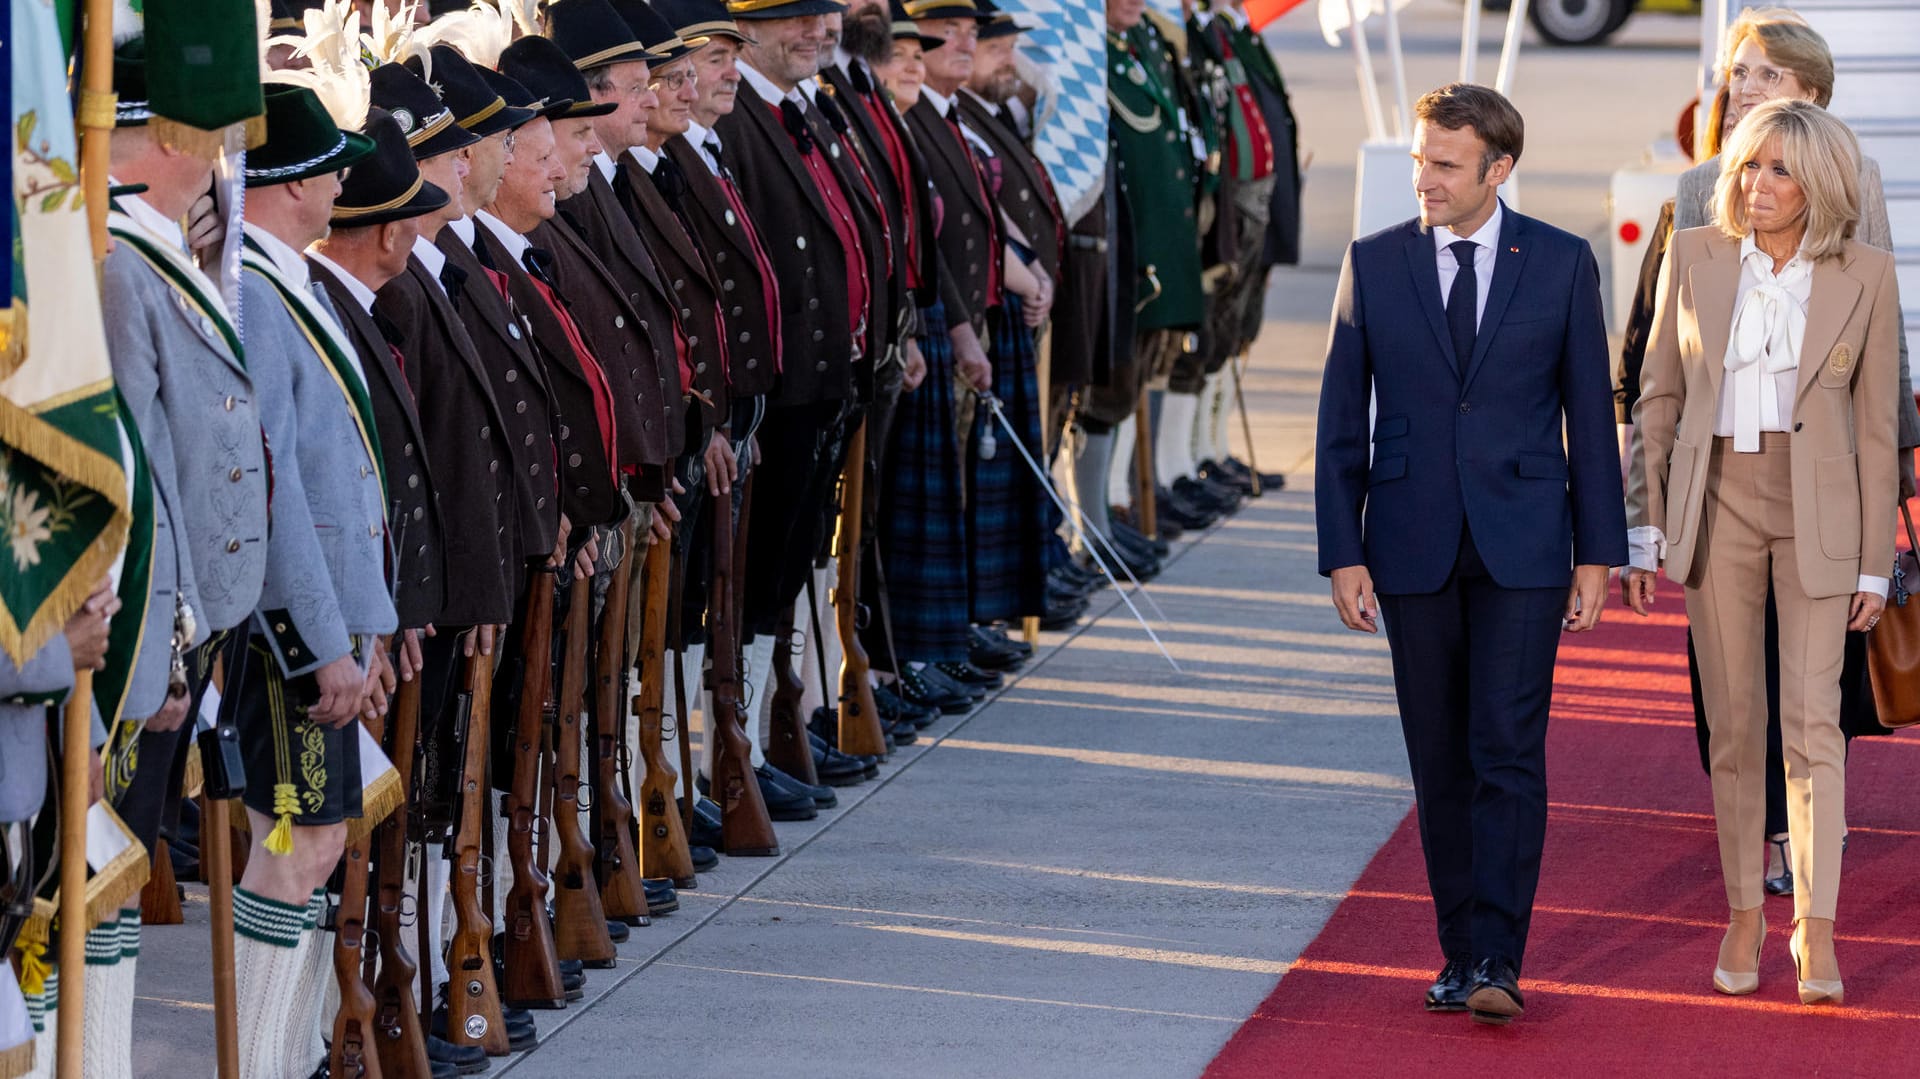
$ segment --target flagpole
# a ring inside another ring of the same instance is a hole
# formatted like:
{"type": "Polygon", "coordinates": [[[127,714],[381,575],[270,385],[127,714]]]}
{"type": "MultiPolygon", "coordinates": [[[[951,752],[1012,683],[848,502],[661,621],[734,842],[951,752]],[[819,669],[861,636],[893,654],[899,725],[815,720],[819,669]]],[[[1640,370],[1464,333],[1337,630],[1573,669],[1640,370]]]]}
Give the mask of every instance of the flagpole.
{"type": "MultiPolygon", "coordinates": [[[[81,1079],[83,1071],[87,862],[86,858],[87,816],[90,800],[92,670],[78,670],[64,713],[60,798],[59,948],[62,1006],[58,1009],[56,1061],[58,1079],[81,1079]]],[[[81,68],[83,80],[76,117],[81,139],[81,178],[95,265],[103,264],[107,251],[107,182],[115,108],[112,90],[112,0],[85,0],[81,68]]]]}

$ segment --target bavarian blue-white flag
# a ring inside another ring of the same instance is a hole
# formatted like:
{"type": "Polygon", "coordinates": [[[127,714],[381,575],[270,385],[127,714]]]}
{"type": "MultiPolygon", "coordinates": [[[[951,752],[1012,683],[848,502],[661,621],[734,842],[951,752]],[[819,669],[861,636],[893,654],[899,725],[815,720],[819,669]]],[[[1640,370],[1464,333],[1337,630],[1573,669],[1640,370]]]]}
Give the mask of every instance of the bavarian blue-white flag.
{"type": "Polygon", "coordinates": [[[1048,170],[1069,223],[1083,215],[1101,194],[1108,148],[1108,113],[1106,93],[1105,40],[1105,0],[998,0],[1000,10],[1013,14],[1028,30],[1022,37],[1020,55],[1039,71],[1022,70],[1039,91],[1034,118],[1034,152],[1048,170]]]}

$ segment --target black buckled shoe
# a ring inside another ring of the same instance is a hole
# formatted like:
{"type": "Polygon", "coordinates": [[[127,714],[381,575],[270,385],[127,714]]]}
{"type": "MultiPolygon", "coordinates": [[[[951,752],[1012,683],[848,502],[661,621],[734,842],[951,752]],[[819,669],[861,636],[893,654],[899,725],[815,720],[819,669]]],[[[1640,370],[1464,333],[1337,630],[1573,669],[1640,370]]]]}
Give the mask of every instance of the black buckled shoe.
{"type": "Polygon", "coordinates": [[[707,845],[689,843],[689,855],[696,872],[707,872],[717,868],[719,863],[719,858],[715,848],[707,845]]]}
{"type": "Polygon", "coordinates": [[[1465,958],[1449,958],[1436,979],[1425,994],[1425,1009],[1430,1012],[1461,1012],[1467,1010],[1467,1000],[1472,978],[1472,962],[1465,958]]]}
{"type": "Polygon", "coordinates": [[[1518,983],[1517,970],[1510,961],[1499,957],[1487,957],[1475,964],[1466,1003],[1474,1021],[1494,1025],[1504,1025],[1523,1014],[1524,1002],[1518,983]]]}
{"type": "Polygon", "coordinates": [[[1015,648],[1004,634],[997,635],[982,627],[976,626],[970,629],[968,662],[978,669],[992,671],[1007,671],[1016,669],[1024,663],[1029,654],[1015,648]]]}

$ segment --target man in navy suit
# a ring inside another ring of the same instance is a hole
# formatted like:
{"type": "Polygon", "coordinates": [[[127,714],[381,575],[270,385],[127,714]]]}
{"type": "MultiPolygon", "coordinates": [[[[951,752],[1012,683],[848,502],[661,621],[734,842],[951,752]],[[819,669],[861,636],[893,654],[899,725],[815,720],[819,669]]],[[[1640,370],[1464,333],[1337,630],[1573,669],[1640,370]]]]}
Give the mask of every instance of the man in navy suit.
{"type": "Polygon", "coordinates": [[[1592,629],[1605,599],[1609,569],[1626,561],[1623,507],[1609,389],[1610,366],[1594,257],[1586,241],[1505,208],[1496,195],[1522,153],[1523,119],[1503,96],[1485,87],[1452,83],[1419,99],[1413,153],[1420,217],[1354,242],[1348,250],[1335,303],[1318,420],[1316,499],[1320,565],[1344,625],[1360,632],[1387,631],[1444,966],[1425,999],[1429,1011],[1469,1011],[1481,1022],[1505,1023],[1523,1011],[1518,978],[1538,876],[1547,812],[1544,747],[1558,634],[1592,629]]]}

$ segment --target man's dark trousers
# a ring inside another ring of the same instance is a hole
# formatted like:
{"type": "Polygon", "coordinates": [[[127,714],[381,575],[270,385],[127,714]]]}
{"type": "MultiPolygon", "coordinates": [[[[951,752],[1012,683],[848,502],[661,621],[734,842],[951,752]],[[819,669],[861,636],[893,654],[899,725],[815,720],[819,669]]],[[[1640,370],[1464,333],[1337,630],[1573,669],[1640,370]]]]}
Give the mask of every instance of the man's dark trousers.
{"type": "Polygon", "coordinates": [[[1443,953],[1452,958],[1499,956],[1521,963],[1539,873],[1547,812],[1545,744],[1553,668],[1567,595],[1565,588],[1503,588],[1489,575],[1468,531],[1463,531],[1455,567],[1446,585],[1434,593],[1377,597],[1390,646],[1398,701],[1416,793],[1418,822],[1443,953]]]}

